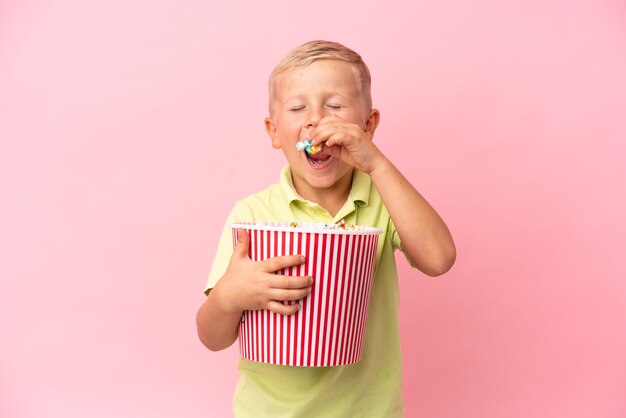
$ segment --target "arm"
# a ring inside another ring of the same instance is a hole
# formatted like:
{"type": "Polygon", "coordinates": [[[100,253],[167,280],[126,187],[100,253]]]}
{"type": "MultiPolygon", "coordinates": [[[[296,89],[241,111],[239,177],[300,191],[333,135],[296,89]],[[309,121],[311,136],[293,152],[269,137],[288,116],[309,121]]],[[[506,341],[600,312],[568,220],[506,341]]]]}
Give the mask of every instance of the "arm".
{"type": "Polygon", "coordinates": [[[431,276],[438,276],[448,271],[454,263],[456,256],[456,250],[450,233],[444,222],[431,206],[416,190],[393,164],[383,156],[380,161],[375,164],[373,169],[369,174],[379,193],[396,227],[401,240],[404,251],[420,271],[431,276]]]}
{"type": "Polygon", "coordinates": [[[218,351],[228,347],[236,341],[238,335],[237,331],[239,322],[243,311],[239,312],[227,311],[221,302],[222,297],[219,292],[217,284],[215,288],[210,290],[207,298],[204,303],[200,306],[196,316],[197,330],[200,341],[211,351],[218,351]]]}
{"type": "Polygon", "coordinates": [[[263,261],[255,262],[248,257],[249,235],[241,228],[238,232],[237,244],[225,273],[209,293],[207,298],[198,311],[196,317],[198,335],[202,343],[213,352],[229,347],[237,338],[237,328],[244,310],[268,309],[275,312],[287,315],[295,314],[300,308],[300,304],[284,305],[282,301],[302,299],[311,292],[312,277],[291,277],[273,274],[278,270],[303,264],[305,258],[299,255],[275,257],[263,261]]]}
{"type": "Polygon", "coordinates": [[[379,121],[379,111],[371,110],[363,127],[346,121],[334,115],[323,118],[311,134],[314,146],[325,142],[331,154],[336,157],[368,174],[376,187],[398,231],[404,252],[420,271],[431,276],[441,275],[451,269],[456,257],[456,250],[450,233],[446,225],[436,212],[383,153],[372,142],[374,133],[379,121]]]}

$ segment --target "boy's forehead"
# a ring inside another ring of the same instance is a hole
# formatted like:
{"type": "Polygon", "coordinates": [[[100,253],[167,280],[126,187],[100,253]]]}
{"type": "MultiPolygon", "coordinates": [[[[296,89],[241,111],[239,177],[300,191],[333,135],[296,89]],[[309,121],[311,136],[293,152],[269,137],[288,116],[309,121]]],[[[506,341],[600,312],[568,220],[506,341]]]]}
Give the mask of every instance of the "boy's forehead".
{"type": "Polygon", "coordinates": [[[300,90],[304,92],[309,89],[315,87],[325,87],[329,89],[351,90],[358,89],[356,77],[352,64],[337,60],[325,59],[323,60],[318,60],[308,65],[287,70],[277,75],[274,81],[277,93],[282,94],[286,93],[295,94],[300,90]]]}
{"type": "Polygon", "coordinates": [[[330,77],[339,77],[354,74],[353,64],[344,61],[333,59],[319,59],[305,65],[287,69],[277,76],[292,76],[300,77],[308,75],[324,75],[330,77]]]}

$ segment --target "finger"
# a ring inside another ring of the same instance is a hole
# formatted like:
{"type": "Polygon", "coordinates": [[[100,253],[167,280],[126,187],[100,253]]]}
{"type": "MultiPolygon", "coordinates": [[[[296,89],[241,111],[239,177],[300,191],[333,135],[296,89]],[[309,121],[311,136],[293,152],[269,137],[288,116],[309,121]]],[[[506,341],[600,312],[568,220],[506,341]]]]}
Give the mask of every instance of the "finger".
{"type": "Polygon", "coordinates": [[[330,135],[331,135],[338,130],[335,126],[328,126],[322,127],[318,126],[315,131],[311,132],[310,139],[314,146],[322,143],[326,141],[330,135]]]}
{"type": "Polygon", "coordinates": [[[344,142],[345,135],[340,132],[333,132],[329,134],[326,140],[326,145],[330,147],[333,146],[338,145],[345,146],[345,140],[344,142]]]}
{"type": "Polygon", "coordinates": [[[349,125],[343,126],[333,125],[326,127],[318,128],[318,133],[312,141],[315,146],[319,142],[325,142],[325,144],[329,146],[336,145],[346,145],[358,140],[362,137],[364,132],[354,125],[349,125]]]}
{"type": "Polygon", "coordinates": [[[261,261],[263,271],[268,273],[272,273],[277,271],[288,267],[292,267],[302,265],[305,261],[305,257],[301,255],[293,255],[289,256],[282,256],[274,257],[261,261]]]}
{"type": "MultiPolygon", "coordinates": [[[[278,289],[298,289],[309,288],[313,283],[313,278],[308,276],[294,276],[276,275],[272,275],[269,285],[271,288],[278,289]]],[[[276,299],[282,300],[284,299],[277,298],[276,299]]]]}
{"type": "Polygon", "coordinates": [[[342,124],[334,123],[328,123],[326,124],[320,124],[313,130],[309,133],[309,138],[314,145],[318,145],[328,139],[329,136],[336,132],[343,130],[345,131],[348,128],[342,124]]]}
{"type": "Polygon", "coordinates": [[[337,145],[341,145],[348,148],[354,145],[360,144],[365,141],[364,132],[360,130],[337,130],[328,132],[326,140],[326,145],[330,146],[337,145]]]}
{"type": "Polygon", "coordinates": [[[326,116],[325,116],[318,122],[318,126],[323,125],[334,123],[346,123],[346,120],[335,114],[331,114],[326,116]]]}
{"type": "Polygon", "coordinates": [[[321,119],[318,123],[316,127],[317,128],[321,127],[334,125],[335,126],[341,126],[348,127],[356,124],[352,123],[354,122],[350,122],[336,115],[330,115],[321,119]]]}
{"type": "Polygon", "coordinates": [[[301,289],[273,289],[267,293],[271,300],[284,301],[294,301],[305,298],[307,296],[311,293],[311,287],[301,289]]]}
{"type": "Polygon", "coordinates": [[[337,158],[341,158],[342,156],[342,150],[340,146],[326,146],[325,149],[325,153],[333,157],[337,158]]]}
{"type": "Polygon", "coordinates": [[[233,252],[233,256],[243,258],[248,256],[248,252],[249,246],[250,241],[249,236],[246,230],[242,228],[238,228],[236,232],[237,232],[237,243],[235,247],[233,252]]]}
{"type": "Polygon", "coordinates": [[[299,311],[302,305],[298,304],[284,304],[278,301],[270,301],[267,306],[270,311],[285,315],[292,315],[299,311]]]}

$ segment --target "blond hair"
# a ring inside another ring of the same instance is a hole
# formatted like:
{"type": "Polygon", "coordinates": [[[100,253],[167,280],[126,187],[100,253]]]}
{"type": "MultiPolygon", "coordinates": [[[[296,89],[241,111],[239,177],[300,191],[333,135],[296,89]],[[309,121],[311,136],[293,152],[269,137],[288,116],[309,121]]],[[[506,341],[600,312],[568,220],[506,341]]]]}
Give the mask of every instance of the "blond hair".
{"type": "Polygon", "coordinates": [[[271,105],[274,94],[276,79],[278,75],[286,71],[305,67],[317,60],[326,59],[333,59],[343,61],[351,64],[354,72],[361,95],[368,110],[372,108],[371,89],[371,78],[369,70],[359,54],[339,43],[329,41],[318,40],[308,42],[290,51],[276,66],[269,77],[269,84],[270,114],[271,112],[271,105]]]}

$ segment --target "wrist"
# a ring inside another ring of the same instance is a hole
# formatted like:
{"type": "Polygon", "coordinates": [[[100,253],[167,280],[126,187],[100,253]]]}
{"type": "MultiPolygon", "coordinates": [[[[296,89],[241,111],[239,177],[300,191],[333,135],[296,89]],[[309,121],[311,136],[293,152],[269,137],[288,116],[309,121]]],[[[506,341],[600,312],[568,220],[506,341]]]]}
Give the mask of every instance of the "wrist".
{"type": "Polygon", "coordinates": [[[357,162],[356,167],[363,172],[371,176],[376,171],[378,171],[380,166],[384,166],[388,161],[384,154],[373,144],[371,144],[371,152],[365,153],[356,160],[357,162]]]}
{"type": "Polygon", "coordinates": [[[384,176],[389,173],[389,171],[395,168],[389,159],[387,159],[382,153],[371,166],[371,170],[367,173],[374,182],[379,178],[384,176]]]}
{"type": "Polygon", "coordinates": [[[240,315],[243,313],[243,309],[241,309],[233,302],[229,296],[229,292],[224,288],[227,283],[226,277],[222,277],[216,284],[209,294],[209,297],[212,298],[212,302],[216,308],[224,314],[231,315],[240,315]]]}

